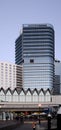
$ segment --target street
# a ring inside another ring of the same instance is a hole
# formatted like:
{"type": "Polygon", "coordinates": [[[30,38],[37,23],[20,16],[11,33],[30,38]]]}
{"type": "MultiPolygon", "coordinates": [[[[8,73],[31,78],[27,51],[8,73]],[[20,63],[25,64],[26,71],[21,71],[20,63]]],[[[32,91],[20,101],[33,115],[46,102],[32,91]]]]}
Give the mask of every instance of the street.
{"type": "MultiPolygon", "coordinates": [[[[32,126],[32,122],[31,121],[27,122],[27,121],[23,123],[25,124],[22,124],[15,129],[12,130],[33,130],[32,126]]],[[[45,128],[47,128],[46,125],[46,121],[43,121],[40,125],[40,127],[38,123],[37,122],[36,129],[37,130],[41,130],[45,128]]]]}
{"type": "MultiPolygon", "coordinates": [[[[19,126],[15,129],[12,130],[33,130],[32,125],[32,121],[25,121],[24,123],[19,126]]],[[[45,120],[43,121],[41,121],[39,126],[38,121],[36,125],[36,130],[40,130],[44,129],[42,130],[47,129],[47,121],[45,120]]],[[[52,120],[51,123],[51,128],[57,128],[57,121],[56,120],[52,120]]]]}
{"type": "Polygon", "coordinates": [[[22,124],[18,127],[15,129],[12,130],[32,130],[32,124],[30,123],[25,123],[23,124],[22,124]]]}

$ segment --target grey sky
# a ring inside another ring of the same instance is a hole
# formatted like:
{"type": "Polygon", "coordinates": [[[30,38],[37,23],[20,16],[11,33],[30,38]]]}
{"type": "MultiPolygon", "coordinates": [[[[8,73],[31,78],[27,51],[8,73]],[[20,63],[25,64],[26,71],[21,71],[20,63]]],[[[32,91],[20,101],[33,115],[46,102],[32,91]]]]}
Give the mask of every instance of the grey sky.
{"type": "Polygon", "coordinates": [[[20,31],[22,24],[35,23],[48,23],[53,24],[55,31],[55,55],[57,59],[61,60],[61,13],[60,15],[61,11],[61,0],[0,0],[0,61],[5,61],[15,63],[15,41],[18,36],[19,36],[20,32],[20,31]]]}

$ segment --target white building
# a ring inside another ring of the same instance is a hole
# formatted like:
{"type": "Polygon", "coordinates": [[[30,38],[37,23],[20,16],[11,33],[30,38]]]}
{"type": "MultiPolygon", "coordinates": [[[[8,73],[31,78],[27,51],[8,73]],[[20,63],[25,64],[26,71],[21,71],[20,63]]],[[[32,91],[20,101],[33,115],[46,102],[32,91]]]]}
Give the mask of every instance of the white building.
{"type": "Polygon", "coordinates": [[[13,63],[0,62],[0,88],[4,88],[5,89],[9,88],[13,89],[17,87],[22,87],[22,67],[20,65],[12,64],[13,63]]]}
{"type": "Polygon", "coordinates": [[[5,90],[2,88],[0,90],[0,102],[14,102],[27,103],[33,103],[31,102],[36,103],[34,102],[38,103],[51,102],[51,91],[48,89],[44,91],[43,89],[37,90],[36,88],[32,90],[29,88],[26,90],[25,90],[22,88],[16,88],[12,90],[9,88],[5,90]]]}

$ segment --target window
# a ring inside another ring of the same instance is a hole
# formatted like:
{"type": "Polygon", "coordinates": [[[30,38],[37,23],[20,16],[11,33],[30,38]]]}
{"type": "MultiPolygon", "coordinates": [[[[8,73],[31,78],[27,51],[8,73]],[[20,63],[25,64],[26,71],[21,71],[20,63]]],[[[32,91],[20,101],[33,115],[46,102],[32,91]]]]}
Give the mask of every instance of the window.
{"type": "Polygon", "coordinates": [[[30,59],[30,63],[34,63],[34,59],[30,59]]]}
{"type": "Polygon", "coordinates": [[[24,59],[22,61],[24,64],[24,59]]]}

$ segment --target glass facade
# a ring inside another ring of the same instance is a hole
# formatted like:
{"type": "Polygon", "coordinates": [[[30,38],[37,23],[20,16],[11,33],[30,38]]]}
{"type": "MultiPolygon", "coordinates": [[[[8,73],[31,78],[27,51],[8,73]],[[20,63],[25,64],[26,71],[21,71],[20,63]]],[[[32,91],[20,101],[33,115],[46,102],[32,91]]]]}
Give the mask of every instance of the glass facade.
{"type": "Polygon", "coordinates": [[[38,24],[34,25],[36,24],[31,24],[29,25],[23,25],[22,33],[16,41],[15,48],[15,60],[16,64],[22,64],[23,66],[23,88],[31,88],[31,89],[35,88],[39,88],[39,89],[41,88],[45,89],[54,87],[53,86],[54,80],[54,30],[52,26],[53,25],[45,24],[40,24],[40,25],[38,24]]]}
{"type": "Polygon", "coordinates": [[[61,94],[61,61],[57,60],[55,60],[55,79],[54,90],[54,94],[59,94],[57,95],[61,94]]]}

